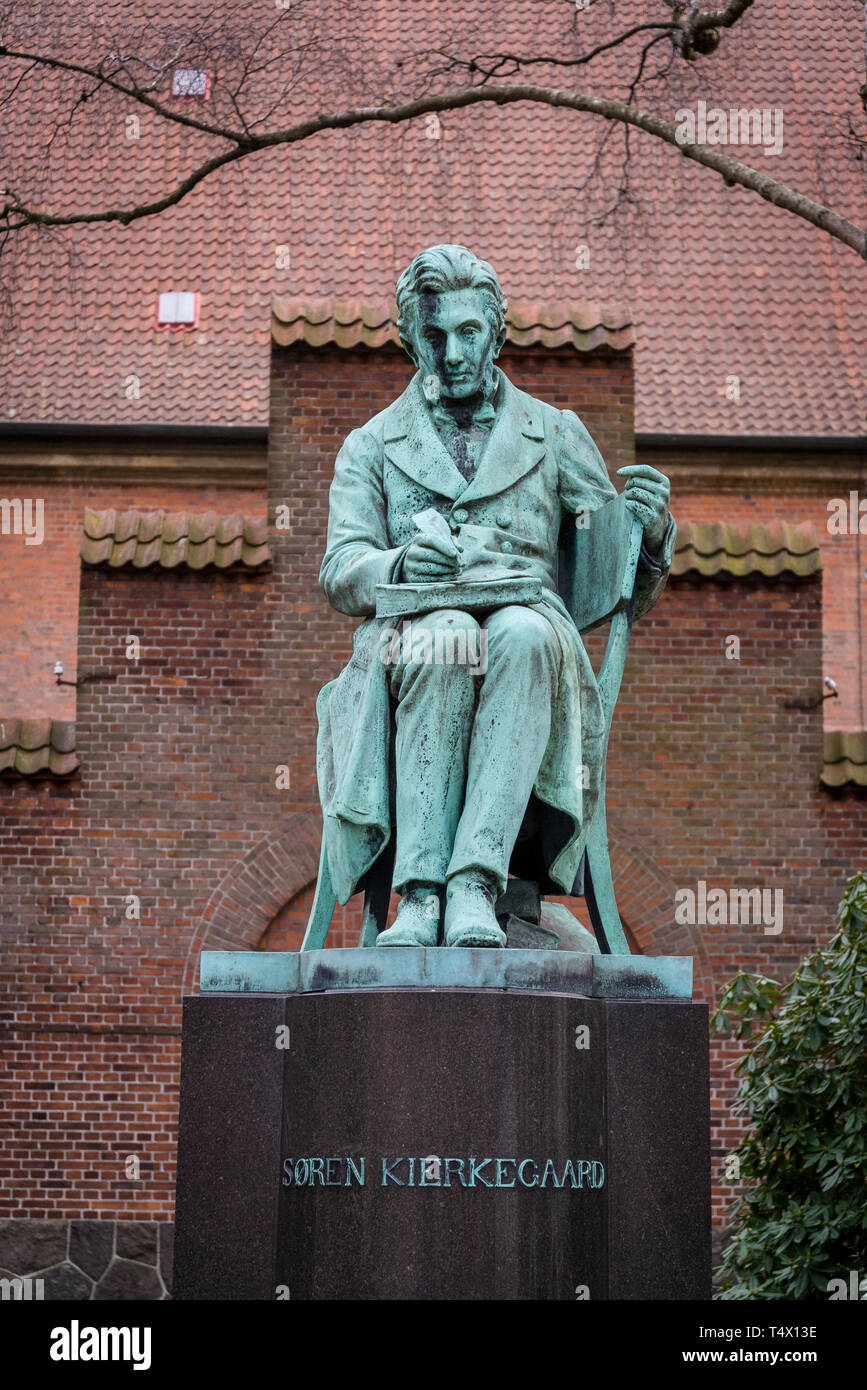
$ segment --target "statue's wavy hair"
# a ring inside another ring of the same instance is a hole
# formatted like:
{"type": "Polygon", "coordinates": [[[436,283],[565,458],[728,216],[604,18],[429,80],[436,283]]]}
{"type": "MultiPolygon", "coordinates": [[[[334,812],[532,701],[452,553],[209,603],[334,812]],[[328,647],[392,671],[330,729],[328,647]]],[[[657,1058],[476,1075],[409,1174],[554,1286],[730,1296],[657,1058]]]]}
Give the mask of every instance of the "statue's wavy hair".
{"type": "Polygon", "coordinates": [[[496,272],[489,263],[478,258],[467,247],[451,244],[441,244],[419,253],[399,278],[396,289],[398,315],[397,328],[401,343],[413,361],[417,361],[414,342],[418,325],[416,311],[419,296],[425,293],[441,293],[453,290],[476,289],[482,292],[486,312],[497,339],[497,354],[505,341],[507,303],[496,272]]]}

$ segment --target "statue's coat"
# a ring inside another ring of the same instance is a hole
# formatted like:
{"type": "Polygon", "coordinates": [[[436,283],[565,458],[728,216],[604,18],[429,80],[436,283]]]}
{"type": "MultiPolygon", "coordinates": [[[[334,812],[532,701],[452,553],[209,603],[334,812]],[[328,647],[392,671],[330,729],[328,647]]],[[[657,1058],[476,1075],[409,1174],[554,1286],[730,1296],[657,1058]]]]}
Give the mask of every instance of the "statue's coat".
{"type": "MultiPolygon", "coordinates": [[[[579,418],[521,392],[500,371],[498,415],[473,480],[468,483],[453,462],[434,425],[418,372],[398,400],[348,437],[338,455],[331,489],[327,545],[319,581],[331,604],[342,613],[365,618],[355,632],[352,657],[340,676],[320,693],[317,767],[329,868],[339,902],[347,901],[389,837],[389,781],[393,774],[393,720],[382,632],[396,620],[375,618],[376,585],[395,582],[405,549],[418,535],[412,516],[430,507],[468,528],[470,564],[462,577],[472,577],[476,566],[492,566],[540,578],[547,594],[538,607],[556,630],[563,658],[550,738],[533,790],[548,821],[544,859],[552,884],[570,894],[579,871],[585,838],[598,796],[604,761],[604,720],[595,678],[580,636],[557,590],[558,541],[564,517],[600,507],[617,495],[599,452],[579,418]],[[588,787],[582,786],[582,764],[588,768],[588,787]]],[[[658,557],[642,556],[635,589],[635,617],[651,608],[666,583],[674,547],[675,527],[671,519],[658,557]]]]}

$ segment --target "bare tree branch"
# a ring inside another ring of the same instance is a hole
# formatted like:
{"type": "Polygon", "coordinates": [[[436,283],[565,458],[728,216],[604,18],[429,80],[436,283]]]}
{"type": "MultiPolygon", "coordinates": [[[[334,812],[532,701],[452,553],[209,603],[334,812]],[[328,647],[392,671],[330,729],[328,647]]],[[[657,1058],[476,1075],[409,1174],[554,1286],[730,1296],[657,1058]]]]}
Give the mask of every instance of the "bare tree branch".
{"type": "MultiPolygon", "coordinates": [[[[731,28],[752,5],[754,0],[733,0],[723,11],[702,11],[694,3],[685,19],[675,18],[669,21],[647,22],[635,26],[579,56],[570,58],[554,55],[521,56],[514,53],[480,54],[469,60],[451,59],[453,65],[465,67],[472,73],[481,73],[484,81],[493,76],[512,76],[525,67],[533,65],[577,67],[588,65],[601,55],[623,45],[638,34],[655,31],[658,38],[668,37],[683,57],[691,60],[713,52],[719,44],[719,28],[731,28]]],[[[672,9],[676,14],[683,6],[673,5],[672,9]]]]}
{"type": "MultiPolygon", "coordinates": [[[[0,46],[0,56],[24,61],[50,69],[72,73],[89,78],[100,86],[107,87],[150,109],[167,120],[223,139],[240,143],[245,139],[245,133],[191,117],[178,110],[167,107],[154,98],[150,89],[140,86],[135,80],[126,65],[130,60],[113,55],[130,78],[130,85],[125,85],[103,69],[102,64],[94,67],[56,58],[52,56],[27,53],[0,46]]],[[[161,67],[153,86],[164,71],[161,67]]]]}
{"type": "MultiPolygon", "coordinates": [[[[161,212],[179,202],[213,172],[258,150],[297,143],[326,130],[340,130],[376,122],[399,124],[428,113],[460,109],[484,103],[504,105],[525,101],[587,113],[641,130],[676,148],[682,156],[719,173],[727,184],[743,186],[777,207],[783,208],[834,237],[867,261],[867,230],[762,171],[706,145],[680,143],[674,123],[614,99],[521,84],[506,86],[478,86],[458,91],[432,94],[392,106],[359,107],[323,114],[281,130],[256,134],[244,134],[212,128],[212,132],[232,142],[233,147],[204,161],[164,197],[136,207],[79,213],[51,213],[32,208],[7,189],[12,200],[0,210],[0,219],[6,219],[12,231],[25,226],[69,226],[86,223],[129,223],[161,212]]],[[[168,119],[175,119],[175,113],[163,108],[168,119]]],[[[183,124],[205,125],[184,119],[183,124]]]]}
{"type": "Polygon", "coordinates": [[[679,36],[676,41],[685,57],[691,59],[713,52],[719,44],[719,29],[732,27],[751,6],[754,0],[731,0],[724,9],[716,11],[701,11],[696,3],[691,5],[689,15],[678,24],[679,36]]]}
{"type": "MultiPolygon", "coordinates": [[[[442,51],[448,65],[426,76],[407,100],[335,109],[270,131],[260,127],[285,101],[291,85],[281,74],[291,57],[298,79],[309,54],[321,62],[325,53],[315,35],[310,39],[292,29],[287,46],[280,42],[281,17],[250,33],[215,11],[199,19],[193,32],[179,40],[176,32],[145,31],[161,45],[154,61],[113,51],[93,63],[0,45],[0,58],[27,65],[3,100],[7,103],[33,68],[43,68],[90,84],[74,97],[67,121],[57,121],[47,147],[87,101],[104,93],[148,109],[162,120],[224,145],[200,152],[199,162],[163,196],[136,205],[85,211],[36,206],[33,197],[7,187],[0,211],[0,251],[11,235],[30,227],[45,228],[104,223],[127,225],[175,206],[211,174],[260,150],[302,142],[318,134],[376,123],[401,124],[428,114],[461,109],[483,103],[503,105],[524,101],[593,115],[608,123],[603,146],[610,130],[623,129],[628,156],[630,130],[639,130],[677,149],[681,155],[721,175],[729,186],[740,186],[826,232],[867,260],[867,231],[839,213],[714,146],[681,143],[677,126],[637,105],[638,88],[654,78],[645,78],[648,55],[665,42],[671,60],[696,58],[716,48],[721,30],[733,28],[754,0],[732,0],[720,9],[703,9],[697,0],[662,0],[672,18],[634,26],[577,57],[549,57],[502,54],[464,60],[442,51]],[[493,84],[493,73],[533,64],[585,68],[599,56],[640,36],[645,37],[635,75],[625,84],[626,100],[523,83],[493,84]],[[197,114],[160,99],[157,91],[173,65],[195,53],[213,59],[230,54],[219,92],[229,120],[197,114]],[[266,76],[265,113],[245,111],[246,86],[253,75],[266,76]],[[429,89],[434,78],[458,67],[470,73],[470,84],[446,92],[429,89]]],[[[388,91],[387,75],[380,87],[388,91]]]]}
{"type": "Polygon", "coordinates": [[[470,59],[461,59],[448,54],[452,66],[466,68],[469,72],[481,74],[483,81],[497,74],[501,77],[514,75],[524,67],[534,65],[569,67],[586,66],[599,56],[625,44],[628,40],[638,34],[654,30],[659,38],[673,35],[678,26],[672,22],[653,23],[649,22],[634,27],[578,57],[568,58],[552,55],[525,57],[510,53],[480,54],[470,59]],[[509,63],[512,71],[503,71],[509,63]]]}

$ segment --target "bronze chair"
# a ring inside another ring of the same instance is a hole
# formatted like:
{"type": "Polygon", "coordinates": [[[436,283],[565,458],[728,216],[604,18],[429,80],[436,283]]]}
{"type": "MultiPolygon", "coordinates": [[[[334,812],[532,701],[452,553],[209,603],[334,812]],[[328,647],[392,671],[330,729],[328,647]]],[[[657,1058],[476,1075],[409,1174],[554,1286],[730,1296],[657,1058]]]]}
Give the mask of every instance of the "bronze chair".
{"type": "MultiPolygon", "coordinates": [[[[610,728],[622,680],[633,617],[635,581],[642,539],[642,527],[626,508],[622,495],[589,514],[589,524],[582,528],[570,516],[564,526],[558,556],[558,590],[580,634],[610,623],[606,649],[597,677],[605,722],[602,783],[594,816],[588,832],[581,869],[571,895],[584,897],[601,952],[629,954],[630,950],[617,908],[608,847],[604,765],[610,728]]],[[[365,876],[361,947],[375,946],[378,933],[386,928],[392,885],[394,842],[393,835],[365,876]]],[[[315,895],[301,950],[323,948],[337,903],[323,841],[315,895]]],[[[549,881],[541,868],[535,871],[535,881],[551,895],[562,895],[562,889],[549,881]]],[[[321,717],[332,688],[326,684],[317,697],[317,716],[321,717]]],[[[525,867],[517,867],[518,846],[510,868],[520,879],[529,877],[525,867]]],[[[532,821],[532,808],[528,806],[527,819],[532,821]]]]}

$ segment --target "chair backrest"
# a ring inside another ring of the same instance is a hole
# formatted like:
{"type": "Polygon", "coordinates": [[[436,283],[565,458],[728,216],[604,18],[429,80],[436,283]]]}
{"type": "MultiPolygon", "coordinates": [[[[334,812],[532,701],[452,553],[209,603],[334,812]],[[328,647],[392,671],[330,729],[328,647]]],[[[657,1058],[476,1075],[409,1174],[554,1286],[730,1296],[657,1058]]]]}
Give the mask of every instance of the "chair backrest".
{"type": "Polygon", "coordinates": [[[579,631],[586,631],[603,624],[627,607],[632,597],[642,538],[642,526],[626,508],[622,494],[586,516],[587,526],[576,525],[576,518],[567,518],[561,537],[558,555],[558,590],[579,631]]]}

